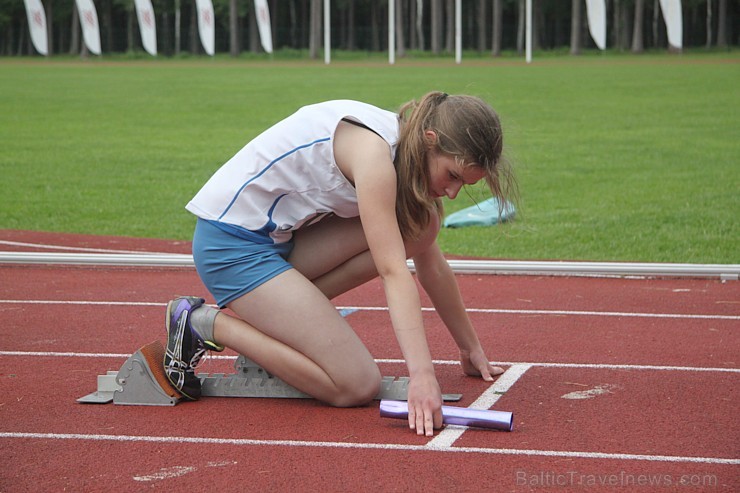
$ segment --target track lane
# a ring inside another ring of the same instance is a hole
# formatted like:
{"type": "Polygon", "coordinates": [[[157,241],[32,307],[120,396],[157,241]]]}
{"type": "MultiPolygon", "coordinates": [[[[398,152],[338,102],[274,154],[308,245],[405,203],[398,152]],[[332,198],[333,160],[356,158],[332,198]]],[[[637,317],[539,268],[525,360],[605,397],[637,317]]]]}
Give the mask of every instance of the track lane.
{"type": "MultiPolygon", "coordinates": [[[[737,369],[738,321],[710,316],[738,317],[738,283],[695,280],[653,280],[480,276],[459,277],[473,318],[492,359],[535,363],[496,404],[496,408],[515,411],[515,433],[468,430],[443,450],[427,450],[428,439],[409,433],[402,421],[379,419],[376,406],[347,410],[332,409],[313,401],[207,399],[170,408],[80,405],[73,400],[94,390],[95,376],[123,362],[115,357],[0,355],[0,434],[5,466],[0,474],[0,490],[28,491],[70,489],[92,491],[128,490],[152,487],[225,490],[249,488],[347,490],[362,486],[400,491],[437,490],[462,491],[486,489],[497,491],[611,491],[638,486],[637,480],[663,481],[655,487],[673,491],[681,478],[705,482],[702,491],[734,491],[740,489],[738,466],[740,431],[732,418],[737,407],[737,372],[598,368],[537,365],[548,362],[691,366],[737,369]],[[568,313],[541,313],[537,311],[706,315],[710,318],[643,317],[568,313]],[[591,399],[567,400],[562,395],[613,385],[591,399]],[[187,442],[177,437],[197,436],[203,441],[187,442]],[[337,467],[349,463],[362,463],[364,467],[337,467]],[[13,432],[41,435],[8,437],[13,432]],[[489,312],[490,308],[515,312],[489,312]]],[[[1,267],[0,299],[21,299],[145,303],[136,307],[65,305],[36,306],[0,302],[0,312],[7,322],[0,326],[0,350],[129,353],[152,339],[163,339],[164,302],[175,295],[204,292],[192,269],[1,267]]],[[[404,374],[404,364],[382,362],[399,358],[384,310],[360,310],[348,317],[378,357],[384,374],[404,374]]],[[[460,374],[456,365],[437,365],[444,391],[466,393],[460,405],[470,404],[488,385],[460,374]]],[[[435,359],[455,360],[454,347],[434,313],[424,312],[435,359]]],[[[384,306],[381,284],[371,283],[335,300],[339,306],[384,306]]],[[[70,239],[67,245],[98,249],[100,242],[113,242],[118,249],[132,248],[128,240],[84,238],[70,239]]],[[[216,359],[207,362],[209,372],[230,371],[232,360],[216,359]]],[[[154,242],[166,252],[167,242],[154,242]]]]}

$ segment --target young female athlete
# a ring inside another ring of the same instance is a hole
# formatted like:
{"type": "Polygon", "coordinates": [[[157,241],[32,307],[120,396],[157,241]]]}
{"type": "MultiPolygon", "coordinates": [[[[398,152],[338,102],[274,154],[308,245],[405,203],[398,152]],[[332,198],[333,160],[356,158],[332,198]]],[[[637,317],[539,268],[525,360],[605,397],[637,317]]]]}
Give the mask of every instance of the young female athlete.
{"type": "Polygon", "coordinates": [[[462,371],[489,381],[503,370],[490,365],[466,312],[453,274],[435,241],[441,224],[441,196],[454,199],[463,186],[486,180],[493,194],[503,198],[514,184],[510,170],[502,158],[502,130],[496,113],[478,97],[433,92],[403,106],[398,114],[356,101],[331,101],[304,107],[255,138],[221,167],[186,207],[198,217],[192,245],[197,272],[220,307],[229,307],[235,317],[205,305],[202,298],[184,297],[169,302],[167,313],[168,345],[164,361],[166,375],[182,395],[193,400],[200,396],[200,383],[193,370],[206,350],[234,349],[294,387],[334,406],[357,406],[369,402],[378,393],[381,377],[374,358],[329,300],[378,276],[384,287],[392,325],[409,370],[409,428],[429,436],[442,425],[441,396],[423,326],[419,292],[405,260],[413,259],[418,279],[459,348],[462,371]]]}

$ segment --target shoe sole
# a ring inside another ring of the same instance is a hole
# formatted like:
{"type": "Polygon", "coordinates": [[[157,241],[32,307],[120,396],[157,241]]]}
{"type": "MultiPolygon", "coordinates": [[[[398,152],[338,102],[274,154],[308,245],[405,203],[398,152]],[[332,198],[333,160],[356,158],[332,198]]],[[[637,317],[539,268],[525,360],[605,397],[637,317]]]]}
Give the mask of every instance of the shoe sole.
{"type": "MultiPolygon", "coordinates": [[[[190,395],[184,391],[178,388],[176,383],[170,377],[170,376],[166,370],[166,351],[162,357],[162,365],[164,373],[167,379],[171,384],[174,389],[181,395],[189,400],[194,401],[198,400],[197,398],[190,395]]],[[[167,303],[166,318],[167,340],[169,346],[171,324],[170,326],[171,317],[170,314],[173,303],[179,300],[172,300],[167,303]]]]}

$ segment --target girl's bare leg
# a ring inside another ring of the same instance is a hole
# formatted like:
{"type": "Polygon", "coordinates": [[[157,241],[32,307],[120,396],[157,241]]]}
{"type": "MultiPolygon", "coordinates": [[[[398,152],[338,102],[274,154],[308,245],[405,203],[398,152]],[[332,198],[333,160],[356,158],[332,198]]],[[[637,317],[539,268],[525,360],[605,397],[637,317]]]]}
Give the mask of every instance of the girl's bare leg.
{"type": "Polygon", "coordinates": [[[370,401],[378,392],[381,376],[372,356],[329,300],[309,281],[295,270],[289,270],[227,305],[239,318],[217,315],[213,337],[221,344],[231,348],[251,359],[271,373],[293,386],[319,399],[336,406],[360,405],[370,401]]]}
{"type": "MultiPolygon", "coordinates": [[[[350,326],[339,314],[329,299],[373,278],[377,275],[358,219],[330,218],[296,234],[294,249],[289,260],[295,268],[285,272],[227,305],[239,318],[220,313],[215,319],[214,337],[216,341],[248,357],[271,373],[298,389],[335,406],[353,406],[370,402],[378,392],[381,376],[372,356],[350,326]]],[[[436,236],[436,228],[430,236],[407,246],[410,255],[436,236]]]]}

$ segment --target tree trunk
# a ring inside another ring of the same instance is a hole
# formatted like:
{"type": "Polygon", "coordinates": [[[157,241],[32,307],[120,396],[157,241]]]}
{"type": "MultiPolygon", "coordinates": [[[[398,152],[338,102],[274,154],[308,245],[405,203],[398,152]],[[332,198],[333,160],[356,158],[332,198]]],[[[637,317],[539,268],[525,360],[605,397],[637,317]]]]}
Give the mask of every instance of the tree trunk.
{"type": "Polygon", "coordinates": [[[352,50],[356,50],[356,31],[355,27],[356,21],[356,4],[355,0],[351,0],[350,5],[350,23],[348,35],[348,48],[352,50]]]}
{"type": "Polygon", "coordinates": [[[619,48],[619,17],[619,11],[621,7],[620,0],[613,0],[613,8],[612,13],[613,19],[612,21],[613,27],[611,30],[612,44],[615,48],[619,48]]]}
{"type": "Polygon", "coordinates": [[[280,17],[279,5],[283,4],[283,2],[278,2],[278,0],[271,0],[269,6],[270,19],[271,33],[271,42],[274,49],[278,47],[278,32],[277,21],[280,17]]]}
{"type": "Polygon", "coordinates": [[[443,17],[442,12],[442,0],[431,0],[431,50],[434,55],[440,54],[442,49],[443,17]]]}
{"type": "Polygon", "coordinates": [[[27,42],[27,37],[28,39],[27,32],[28,28],[27,26],[27,22],[20,22],[20,31],[18,35],[18,45],[17,49],[16,56],[21,56],[25,55],[24,48],[27,42]]]}
{"type": "Polygon", "coordinates": [[[197,7],[194,0],[191,3],[190,30],[190,51],[194,56],[200,52],[200,39],[198,29],[197,19],[198,13],[197,7]]]}
{"type": "Polygon", "coordinates": [[[105,36],[102,37],[105,42],[102,48],[103,51],[113,51],[113,32],[112,9],[112,0],[104,0],[102,7],[102,17],[103,21],[102,24],[105,28],[105,36]]]}
{"type": "Polygon", "coordinates": [[[290,46],[294,48],[299,48],[297,33],[297,15],[295,3],[295,0],[290,0],[288,12],[289,12],[289,32],[290,46]]]}
{"type": "Polygon", "coordinates": [[[521,55],[524,51],[525,47],[526,23],[526,9],[525,0],[518,0],[517,31],[517,53],[521,55]]]}
{"type": "Polygon", "coordinates": [[[172,28],[170,24],[170,19],[168,10],[161,13],[162,37],[162,47],[158,50],[166,56],[172,56],[172,28]]]}
{"type": "Polygon", "coordinates": [[[408,33],[407,47],[411,50],[417,50],[416,22],[417,0],[407,0],[407,17],[406,15],[407,22],[405,27],[408,33]]]}
{"type": "Polygon", "coordinates": [[[643,31],[644,19],[644,0],[635,0],[634,26],[633,30],[632,43],[631,49],[632,53],[644,53],[644,35],[643,31]]]}
{"type": "Polygon", "coordinates": [[[229,0],[229,41],[230,55],[233,57],[237,57],[240,53],[240,49],[238,23],[238,7],[237,0],[229,0]]]}
{"type": "Polygon", "coordinates": [[[174,53],[176,57],[180,54],[181,46],[181,9],[180,0],[175,0],[175,16],[174,39],[174,53]]]}
{"type": "Polygon", "coordinates": [[[706,36],[705,49],[711,49],[712,33],[712,0],[707,0],[706,11],[706,36]]]}
{"type": "Polygon", "coordinates": [[[252,53],[259,53],[259,47],[258,30],[256,16],[256,12],[254,8],[249,8],[247,16],[248,31],[248,35],[249,51],[252,53]]]}
{"type": "Polygon", "coordinates": [[[718,13],[717,34],[716,45],[721,48],[728,48],[728,41],[727,26],[728,22],[727,13],[727,0],[718,0],[718,13]]]}
{"type": "MultiPolygon", "coordinates": [[[[46,14],[47,36],[47,52],[49,56],[53,54],[54,50],[53,41],[53,0],[48,0],[46,8],[46,14]]],[[[73,9],[75,8],[73,5],[73,9]]]]}
{"type": "Polygon", "coordinates": [[[125,50],[128,52],[134,52],[134,22],[133,18],[134,16],[132,11],[133,7],[132,5],[131,7],[127,9],[126,14],[127,49],[125,50]]]}
{"type": "Polygon", "coordinates": [[[454,52],[455,26],[455,13],[454,0],[446,0],[445,4],[446,10],[446,16],[444,16],[445,19],[446,29],[445,50],[448,52],[454,52]]]}
{"type": "Polygon", "coordinates": [[[370,51],[380,51],[380,37],[378,29],[379,19],[380,16],[379,11],[379,5],[375,2],[371,2],[370,22],[371,42],[370,51]]]}
{"type": "Polygon", "coordinates": [[[477,12],[478,46],[478,52],[482,53],[486,51],[487,35],[487,27],[488,23],[486,18],[487,16],[487,5],[488,0],[478,0],[477,12]]]}
{"type": "Polygon", "coordinates": [[[660,13],[659,0],[654,0],[653,17],[652,27],[653,41],[653,47],[659,47],[659,21],[660,13]]]}
{"type": "Polygon", "coordinates": [[[396,0],[395,5],[395,29],[396,53],[398,57],[406,57],[406,39],[404,33],[405,32],[404,23],[406,16],[404,16],[404,0],[396,0]]]}
{"type": "Polygon", "coordinates": [[[416,17],[415,28],[417,35],[418,42],[417,47],[419,50],[424,51],[425,49],[425,40],[423,18],[423,4],[424,6],[423,0],[416,0],[416,17]]]}
{"type": "Polygon", "coordinates": [[[14,31],[15,23],[10,22],[7,27],[2,33],[2,42],[0,42],[0,53],[4,56],[12,56],[12,45],[14,37],[14,31]]]}
{"type": "Polygon", "coordinates": [[[318,58],[320,46],[321,46],[322,22],[322,0],[311,0],[310,7],[310,17],[309,40],[309,55],[312,60],[318,58]]]}
{"type": "Polygon", "coordinates": [[[623,0],[620,12],[620,18],[619,22],[620,26],[620,30],[619,37],[620,41],[619,46],[619,50],[622,51],[629,49],[630,32],[629,19],[630,19],[628,7],[623,0]]]}
{"type": "Polygon", "coordinates": [[[72,8],[71,35],[69,54],[78,54],[80,51],[80,32],[81,28],[79,20],[79,14],[75,5],[72,8]]]}
{"type": "Polygon", "coordinates": [[[502,28],[503,24],[502,19],[502,0],[493,0],[493,14],[492,37],[492,56],[500,56],[502,47],[502,28]]]}
{"type": "Polygon", "coordinates": [[[539,50],[542,46],[541,33],[544,33],[544,9],[541,0],[532,0],[532,50],[539,50]]]}
{"type": "Polygon", "coordinates": [[[570,48],[570,55],[581,55],[581,37],[582,15],[582,0],[572,0],[571,5],[571,25],[570,48]]]}

